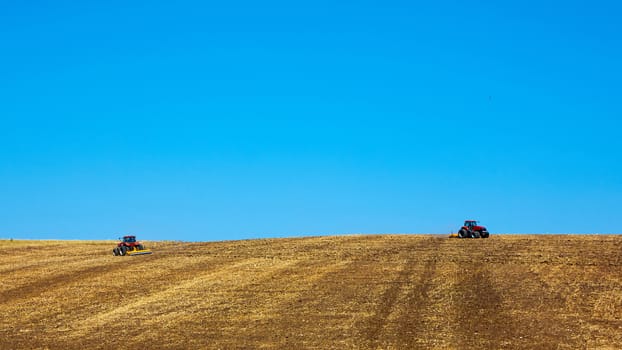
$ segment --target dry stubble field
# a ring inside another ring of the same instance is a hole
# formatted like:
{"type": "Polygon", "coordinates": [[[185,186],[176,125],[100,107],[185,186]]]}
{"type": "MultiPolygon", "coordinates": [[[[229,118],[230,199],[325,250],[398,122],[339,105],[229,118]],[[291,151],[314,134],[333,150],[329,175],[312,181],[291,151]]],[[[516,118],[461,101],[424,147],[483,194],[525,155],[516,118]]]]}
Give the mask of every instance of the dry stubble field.
{"type": "Polygon", "coordinates": [[[497,235],[485,240],[462,240],[422,235],[367,235],[236,241],[210,243],[146,242],[154,251],[153,256],[113,257],[110,252],[115,242],[37,241],[0,241],[0,349],[263,349],[622,349],[622,236],[534,235],[497,235]]]}

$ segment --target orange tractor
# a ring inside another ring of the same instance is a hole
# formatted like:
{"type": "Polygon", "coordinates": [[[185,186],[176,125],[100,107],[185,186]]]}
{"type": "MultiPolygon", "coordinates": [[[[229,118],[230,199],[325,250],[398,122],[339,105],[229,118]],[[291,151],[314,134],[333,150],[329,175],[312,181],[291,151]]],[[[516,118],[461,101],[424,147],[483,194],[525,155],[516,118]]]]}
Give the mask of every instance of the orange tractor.
{"type": "Polygon", "coordinates": [[[485,226],[478,225],[478,221],[472,220],[466,220],[463,225],[457,233],[450,235],[450,238],[489,238],[489,233],[485,226]]]}

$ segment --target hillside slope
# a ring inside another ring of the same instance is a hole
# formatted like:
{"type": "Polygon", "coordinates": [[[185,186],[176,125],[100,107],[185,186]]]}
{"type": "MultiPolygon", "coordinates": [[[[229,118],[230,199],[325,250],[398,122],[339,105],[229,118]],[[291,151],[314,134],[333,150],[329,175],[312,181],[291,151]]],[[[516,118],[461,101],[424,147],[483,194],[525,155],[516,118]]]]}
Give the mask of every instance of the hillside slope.
{"type": "Polygon", "coordinates": [[[83,349],[87,348],[172,349],[208,348],[213,349],[409,349],[413,348],[430,349],[534,349],[622,349],[622,236],[493,236],[486,240],[462,240],[420,235],[375,235],[256,240],[209,243],[153,242],[147,245],[155,251],[149,256],[112,257],[113,242],[0,241],[0,349],[83,349]]]}

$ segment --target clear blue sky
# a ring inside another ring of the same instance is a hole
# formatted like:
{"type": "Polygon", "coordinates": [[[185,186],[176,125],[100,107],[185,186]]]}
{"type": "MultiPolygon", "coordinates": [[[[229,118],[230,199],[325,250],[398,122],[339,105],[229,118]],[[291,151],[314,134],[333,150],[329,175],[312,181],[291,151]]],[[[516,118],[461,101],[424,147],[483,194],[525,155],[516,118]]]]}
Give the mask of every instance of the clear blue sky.
{"type": "Polygon", "coordinates": [[[478,219],[494,233],[619,233],[622,204],[622,10],[618,1],[381,1],[223,1],[148,1],[73,1],[3,1],[0,10],[0,238],[113,239],[127,232],[149,240],[208,240],[358,233],[445,233],[456,230],[465,218],[478,219]]]}

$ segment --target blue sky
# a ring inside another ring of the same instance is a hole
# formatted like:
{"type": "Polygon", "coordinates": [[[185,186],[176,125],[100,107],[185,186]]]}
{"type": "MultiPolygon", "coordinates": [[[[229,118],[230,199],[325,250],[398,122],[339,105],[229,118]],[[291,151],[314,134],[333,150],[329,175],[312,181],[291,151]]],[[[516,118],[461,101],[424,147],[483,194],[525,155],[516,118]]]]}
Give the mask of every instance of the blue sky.
{"type": "Polygon", "coordinates": [[[204,2],[200,1],[111,1],[87,4],[81,1],[2,2],[0,15],[0,238],[112,239],[129,232],[150,240],[182,239],[195,241],[356,233],[445,233],[456,230],[464,219],[477,218],[494,233],[618,233],[622,195],[622,67],[622,6],[613,1],[480,1],[469,3],[458,1],[267,1],[204,2]]]}

